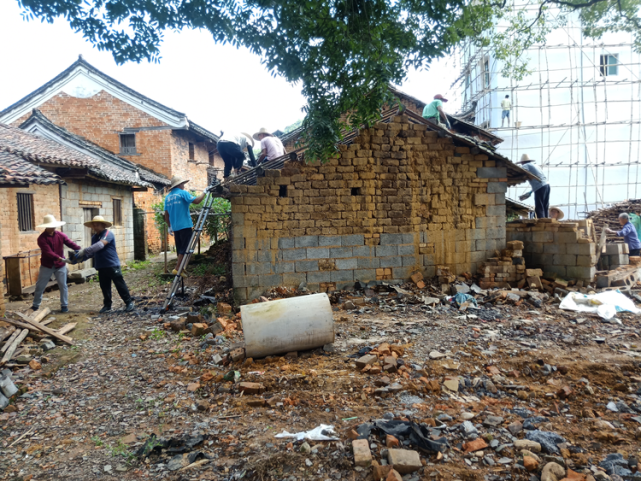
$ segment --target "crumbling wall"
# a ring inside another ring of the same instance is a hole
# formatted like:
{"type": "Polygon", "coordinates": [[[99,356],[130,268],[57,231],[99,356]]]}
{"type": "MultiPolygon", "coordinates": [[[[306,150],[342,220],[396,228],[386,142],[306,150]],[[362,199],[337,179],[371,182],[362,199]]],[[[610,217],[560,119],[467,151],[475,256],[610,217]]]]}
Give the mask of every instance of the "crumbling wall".
{"type": "Polygon", "coordinates": [[[541,268],[545,275],[555,275],[562,278],[591,281],[596,273],[596,245],[590,220],[559,222],[554,219],[522,220],[508,223],[506,227],[507,241],[520,241],[524,243],[523,253],[527,268],[541,268]]]}
{"type": "Polygon", "coordinates": [[[351,145],[340,145],[340,156],[322,165],[287,163],[282,170],[269,170],[257,180],[257,185],[232,185],[232,221],[233,277],[236,297],[241,301],[257,297],[266,289],[279,285],[296,286],[305,281],[309,289],[325,291],[353,286],[355,281],[406,281],[413,271],[421,271],[426,278],[435,276],[437,264],[447,266],[454,273],[475,272],[478,266],[497,249],[505,248],[505,194],[507,187],[507,171],[486,155],[471,153],[469,147],[455,144],[451,137],[440,137],[423,124],[411,124],[405,116],[395,116],[390,123],[378,123],[374,128],[361,131],[351,145]]]}

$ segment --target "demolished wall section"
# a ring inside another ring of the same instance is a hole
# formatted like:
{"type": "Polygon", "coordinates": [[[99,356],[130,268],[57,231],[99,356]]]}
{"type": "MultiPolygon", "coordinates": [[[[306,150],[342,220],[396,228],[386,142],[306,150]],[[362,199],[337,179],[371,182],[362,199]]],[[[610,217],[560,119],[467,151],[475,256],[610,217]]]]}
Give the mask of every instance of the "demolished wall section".
{"type": "Polygon", "coordinates": [[[374,128],[362,130],[350,145],[340,145],[340,156],[322,165],[287,162],[282,170],[267,170],[255,185],[232,185],[232,269],[236,298],[241,301],[255,298],[267,289],[278,285],[297,286],[304,281],[311,290],[329,290],[352,287],[355,281],[406,281],[414,271],[421,271],[426,278],[435,276],[437,264],[447,266],[455,273],[475,272],[478,266],[497,249],[505,248],[505,193],[507,189],[507,170],[485,154],[472,154],[469,147],[455,144],[451,137],[440,137],[425,125],[409,123],[407,116],[395,116],[392,122],[376,124],[374,128]]]}

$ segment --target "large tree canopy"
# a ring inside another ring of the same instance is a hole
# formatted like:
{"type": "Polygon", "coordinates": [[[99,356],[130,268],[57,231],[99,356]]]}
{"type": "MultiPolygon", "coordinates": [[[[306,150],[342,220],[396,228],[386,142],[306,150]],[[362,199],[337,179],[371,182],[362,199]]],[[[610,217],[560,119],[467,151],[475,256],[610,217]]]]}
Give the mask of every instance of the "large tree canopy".
{"type": "Polygon", "coordinates": [[[150,60],[159,61],[163,31],[196,28],[208,30],[217,42],[247,47],[261,57],[269,71],[292,82],[300,82],[308,103],[304,123],[309,150],[313,157],[325,159],[333,154],[343,128],[375,122],[383,104],[393,102],[388,87],[389,82],[401,84],[410,67],[421,68],[452,50],[460,42],[470,40],[491,48],[495,56],[505,62],[504,74],[520,77],[528,70],[522,52],[534,43],[542,41],[549,30],[562,23],[568,13],[579,9],[585,35],[597,38],[612,30],[633,32],[637,49],[641,44],[639,9],[640,0],[523,0],[517,5],[499,0],[129,0],[18,0],[26,18],[38,18],[50,22],[62,16],[99,49],[111,51],[118,62],[150,60]],[[343,112],[352,113],[344,123],[340,119],[343,112]]]}

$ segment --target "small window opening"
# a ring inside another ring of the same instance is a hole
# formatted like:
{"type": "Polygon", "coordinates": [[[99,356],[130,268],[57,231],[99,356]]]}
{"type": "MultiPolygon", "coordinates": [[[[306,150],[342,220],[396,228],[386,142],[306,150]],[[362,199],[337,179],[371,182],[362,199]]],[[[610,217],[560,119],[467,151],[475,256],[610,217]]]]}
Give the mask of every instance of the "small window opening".
{"type": "Polygon", "coordinates": [[[23,232],[34,231],[34,225],[33,218],[34,220],[33,194],[25,193],[18,193],[17,197],[18,217],[19,231],[23,232]]]}
{"type": "Polygon", "coordinates": [[[215,152],[211,151],[208,153],[208,157],[209,163],[210,165],[214,165],[214,153],[215,152]]]}
{"type": "Polygon", "coordinates": [[[195,150],[194,145],[193,143],[189,143],[189,160],[195,160],[195,150]]]}
{"type": "Polygon", "coordinates": [[[122,224],[122,204],[121,199],[113,199],[113,224],[116,226],[121,226],[122,224]]]}
{"type": "Polygon", "coordinates": [[[484,86],[485,88],[489,88],[490,84],[490,75],[489,60],[490,59],[486,58],[483,63],[483,70],[484,86]]]}
{"type": "Polygon", "coordinates": [[[120,154],[125,155],[131,155],[137,153],[136,148],[136,141],[135,134],[120,134],[120,154]]]}
{"type": "Polygon", "coordinates": [[[605,54],[600,56],[600,75],[604,77],[607,76],[614,76],[618,75],[618,54],[605,54]]]}
{"type": "Polygon", "coordinates": [[[356,196],[361,195],[361,189],[359,188],[351,188],[351,194],[352,196],[356,196]]]}
{"type": "Polygon", "coordinates": [[[279,187],[279,197],[287,197],[287,185],[282,185],[280,186],[279,187]]]}

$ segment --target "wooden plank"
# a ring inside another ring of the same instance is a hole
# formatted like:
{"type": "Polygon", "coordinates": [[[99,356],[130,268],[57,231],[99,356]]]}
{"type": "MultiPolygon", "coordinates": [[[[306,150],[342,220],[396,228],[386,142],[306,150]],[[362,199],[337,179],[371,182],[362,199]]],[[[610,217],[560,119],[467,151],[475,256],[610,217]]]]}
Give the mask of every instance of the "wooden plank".
{"type": "Polygon", "coordinates": [[[6,257],[5,260],[6,276],[6,280],[8,288],[7,290],[9,295],[13,295],[17,296],[23,293],[21,282],[22,283],[21,277],[20,266],[20,257],[6,257]]]}
{"type": "Polygon", "coordinates": [[[12,335],[15,331],[15,327],[11,326],[7,326],[9,327],[4,327],[0,328],[0,342],[4,341],[6,339],[12,335]]]}
{"type": "Polygon", "coordinates": [[[0,361],[0,365],[4,364],[11,359],[15,351],[24,338],[28,335],[29,331],[30,330],[24,329],[19,335],[12,343],[0,361]]]}
{"type": "Polygon", "coordinates": [[[47,325],[55,321],[57,319],[53,316],[40,322],[43,325],[47,325]]]}
{"type": "Polygon", "coordinates": [[[31,331],[38,333],[43,333],[39,329],[26,323],[6,318],[0,318],[3,320],[21,329],[28,329],[31,331]]]}
{"type": "Polygon", "coordinates": [[[55,331],[46,326],[45,326],[28,318],[25,319],[27,323],[56,338],[69,345],[73,345],[73,339],[69,337],[59,334],[55,331]]]}
{"type": "MultiPolygon", "coordinates": [[[[36,285],[31,285],[33,286],[26,287],[22,289],[22,294],[33,294],[35,291],[36,285]]],[[[49,281],[45,288],[45,290],[52,286],[57,285],[57,280],[52,280],[54,281],[49,281]]]]}
{"type": "Polygon", "coordinates": [[[50,308],[46,307],[33,312],[29,317],[32,320],[38,323],[45,317],[51,313],[51,312],[50,308]]]}
{"type": "Polygon", "coordinates": [[[64,326],[56,331],[58,334],[63,335],[71,331],[76,328],[77,323],[69,323],[64,326]]]}
{"type": "Polygon", "coordinates": [[[9,338],[0,351],[0,353],[2,353],[6,352],[9,347],[18,336],[21,332],[21,330],[15,330],[11,336],[9,338]]]}

